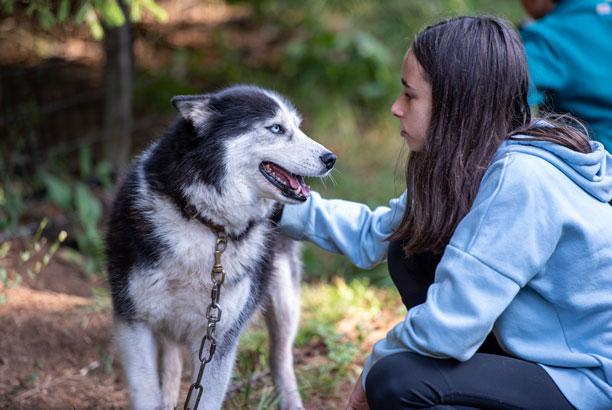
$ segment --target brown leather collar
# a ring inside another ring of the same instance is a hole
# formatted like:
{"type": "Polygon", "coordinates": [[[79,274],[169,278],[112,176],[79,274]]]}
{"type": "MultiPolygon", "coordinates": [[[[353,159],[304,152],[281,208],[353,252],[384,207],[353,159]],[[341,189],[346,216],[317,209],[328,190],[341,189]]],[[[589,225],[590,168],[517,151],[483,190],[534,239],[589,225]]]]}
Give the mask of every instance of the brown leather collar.
{"type": "Polygon", "coordinates": [[[184,208],[185,212],[191,217],[195,219],[216,233],[224,232],[226,228],[222,225],[217,225],[202,215],[201,216],[201,211],[197,211],[193,205],[188,204],[184,208]]]}

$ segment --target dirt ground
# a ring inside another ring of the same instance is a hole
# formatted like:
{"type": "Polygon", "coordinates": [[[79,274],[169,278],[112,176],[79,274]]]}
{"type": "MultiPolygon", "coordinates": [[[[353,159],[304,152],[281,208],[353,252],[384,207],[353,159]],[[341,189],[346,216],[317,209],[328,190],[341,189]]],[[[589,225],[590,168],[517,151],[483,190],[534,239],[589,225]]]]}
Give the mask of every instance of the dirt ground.
{"type": "MultiPolygon", "coordinates": [[[[107,296],[100,296],[94,289],[107,286],[102,282],[86,278],[78,266],[56,256],[40,274],[11,289],[3,289],[7,301],[0,305],[0,409],[128,409],[129,404],[123,373],[112,344],[112,328],[111,309],[107,296]]],[[[329,409],[344,408],[353,386],[347,379],[338,383],[331,394],[320,397],[310,393],[304,402],[307,409],[329,409]]],[[[296,352],[296,366],[315,366],[328,360],[324,346],[313,346],[296,352]]],[[[250,385],[254,389],[271,388],[272,384],[268,373],[250,385]]],[[[190,366],[186,364],[183,374],[181,397],[184,398],[189,385],[190,366]]],[[[370,333],[365,344],[371,346],[371,342],[382,335],[382,329],[370,333]]],[[[227,400],[223,408],[245,408],[244,403],[237,407],[234,400],[227,400]]],[[[11,264],[5,257],[2,261],[9,269],[11,264]]],[[[17,258],[18,252],[10,251],[13,255],[17,258]]],[[[356,318],[346,318],[352,322],[356,318]]]]}
{"type": "Polygon", "coordinates": [[[85,278],[77,266],[54,258],[48,267],[33,279],[5,292],[7,303],[0,305],[0,409],[98,409],[127,408],[128,400],[123,384],[123,377],[118,361],[112,361],[111,322],[110,309],[92,296],[92,287],[101,285],[85,278]]]}

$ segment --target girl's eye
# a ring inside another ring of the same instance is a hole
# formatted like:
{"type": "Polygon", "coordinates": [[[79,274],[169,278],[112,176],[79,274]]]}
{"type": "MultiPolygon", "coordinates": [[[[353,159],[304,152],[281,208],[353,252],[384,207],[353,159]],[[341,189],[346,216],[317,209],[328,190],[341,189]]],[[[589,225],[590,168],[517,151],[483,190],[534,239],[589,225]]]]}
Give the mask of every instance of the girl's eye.
{"type": "Polygon", "coordinates": [[[284,129],[281,125],[277,124],[274,124],[273,126],[267,127],[269,131],[275,134],[284,134],[285,130],[284,129]]]}
{"type": "Polygon", "coordinates": [[[403,94],[410,100],[412,100],[413,97],[411,97],[413,96],[407,93],[403,94]]]}

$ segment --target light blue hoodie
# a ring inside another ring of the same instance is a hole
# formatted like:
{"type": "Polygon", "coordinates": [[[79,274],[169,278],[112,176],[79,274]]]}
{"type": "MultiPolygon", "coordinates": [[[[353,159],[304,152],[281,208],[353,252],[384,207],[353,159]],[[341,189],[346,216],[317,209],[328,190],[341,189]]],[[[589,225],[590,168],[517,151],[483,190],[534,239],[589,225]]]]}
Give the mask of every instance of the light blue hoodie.
{"type": "MultiPolygon", "coordinates": [[[[520,141],[506,141],[500,147],[482,180],[471,210],[458,225],[437,269],[435,281],[429,288],[426,302],[409,310],[404,321],[395,326],[374,348],[365,365],[363,382],[373,364],[385,356],[404,351],[412,351],[435,358],[454,358],[463,362],[471,358],[492,328],[503,349],[517,357],[538,363],[546,370],[570,402],[579,409],[612,409],[612,207],[607,203],[612,197],[612,158],[598,142],[592,142],[593,153],[581,154],[548,142],[539,142],[523,136],[520,141]]],[[[369,267],[385,259],[388,242],[381,242],[401,220],[406,194],[384,207],[371,211],[364,205],[338,200],[326,200],[315,193],[305,204],[285,207],[280,223],[283,232],[297,239],[305,238],[330,251],[345,254],[358,266],[369,267]]]]}

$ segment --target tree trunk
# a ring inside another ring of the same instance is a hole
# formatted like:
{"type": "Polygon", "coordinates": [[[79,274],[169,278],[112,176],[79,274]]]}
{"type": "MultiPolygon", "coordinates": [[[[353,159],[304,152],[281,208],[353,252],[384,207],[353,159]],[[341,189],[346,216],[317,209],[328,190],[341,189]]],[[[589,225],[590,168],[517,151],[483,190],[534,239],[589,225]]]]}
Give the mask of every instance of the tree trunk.
{"type": "Polygon", "coordinates": [[[118,1],[120,6],[126,18],[123,26],[110,28],[105,26],[105,44],[106,62],[104,76],[104,88],[105,92],[104,105],[104,128],[103,153],[104,159],[110,162],[117,173],[122,174],[128,166],[131,144],[132,116],[132,74],[133,62],[132,39],[128,8],[123,1],[118,1]]]}

